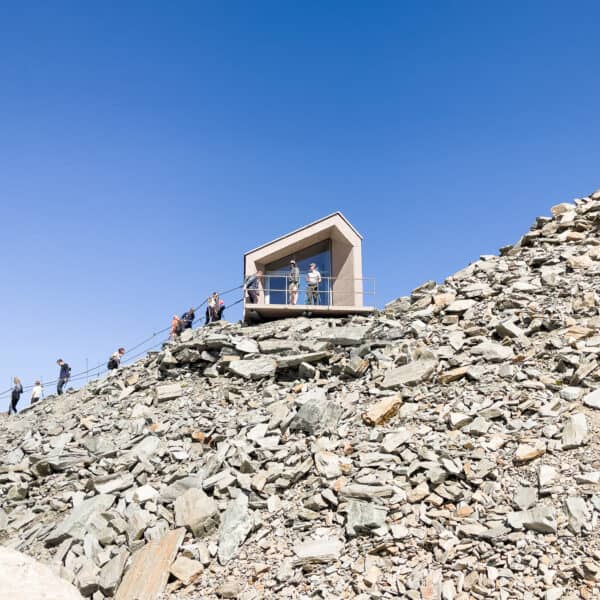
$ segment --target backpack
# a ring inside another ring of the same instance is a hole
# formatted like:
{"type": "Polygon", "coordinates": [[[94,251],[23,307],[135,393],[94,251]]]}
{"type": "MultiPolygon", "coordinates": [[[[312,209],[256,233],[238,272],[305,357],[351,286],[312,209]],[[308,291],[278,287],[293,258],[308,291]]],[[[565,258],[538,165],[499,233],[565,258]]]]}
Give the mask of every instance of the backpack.
{"type": "Polygon", "coordinates": [[[107,369],[109,370],[116,369],[118,366],[117,362],[115,358],[111,356],[107,364],[107,369]]]}

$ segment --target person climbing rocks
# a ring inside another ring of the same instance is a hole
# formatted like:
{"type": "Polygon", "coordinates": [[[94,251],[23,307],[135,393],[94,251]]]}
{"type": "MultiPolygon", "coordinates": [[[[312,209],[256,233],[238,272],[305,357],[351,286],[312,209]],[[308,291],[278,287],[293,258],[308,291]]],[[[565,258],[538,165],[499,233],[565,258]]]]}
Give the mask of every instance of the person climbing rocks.
{"type": "Polygon", "coordinates": [[[195,318],[195,312],[192,306],[189,310],[184,313],[181,318],[182,326],[182,331],[187,329],[191,329],[195,318]]]}
{"type": "Polygon", "coordinates": [[[36,380],[32,390],[31,398],[30,402],[32,406],[33,405],[38,402],[42,398],[43,388],[40,380],[36,380]]]}
{"type": "Polygon", "coordinates": [[[170,335],[170,339],[174,339],[180,334],[181,330],[181,320],[177,315],[173,315],[171,326],[170,335]]]}
{"type": "Polygon", "coordinates": [[[23,387],[19,378],[15,376],[13,381],[14,385],[11,392],[11,402],[9,406],[8,415],[12,413],[17,414],[17,405],[23,392],[23,387]]]}
{"type": "Polygon", "coordinates": [[[119,368],[122,356],[125,354],[125,349],[121,346],[117,351],[110,356],[107,366],[107,370],[115,370],[119,368]]]}
{"type": "Polygon", "coordinates": [[[216,320],[216,316],[218,311],[219,296],[217,292],[213,292],[213,294],[208,297],[207,301],[207,305],[205,313],[205,326],[212,322],[216,320]]]}
{"type": "Polygon", "coordinates": [[[57,394],[62,396],[64,387],[68,381],[70,377],[71,373],[71,369],[67,363],[63,359],[59,358],[56,362],[60,368],[59,375],[57,383],[57,394]]]}

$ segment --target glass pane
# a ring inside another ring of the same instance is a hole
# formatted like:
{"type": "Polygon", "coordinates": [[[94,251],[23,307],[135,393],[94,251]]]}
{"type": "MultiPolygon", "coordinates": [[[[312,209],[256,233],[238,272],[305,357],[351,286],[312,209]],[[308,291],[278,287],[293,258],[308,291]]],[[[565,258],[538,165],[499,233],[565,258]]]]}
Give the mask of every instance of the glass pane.
{"type": "Polygon", "coordinates": [[[300,278],[297,305],[308,304],[306,276],[309,270],[309,265],[314,262],[323,279],[318,288],[317,304],[326,305],[330,303],[330,294],[331,260],[330,241],[326,240],[266,265],[265,272],[265,302],[272,304],[285,304],[290,302],[289,293],[287,288],[290,260],[294,259],[300,271],[300,278]]]}

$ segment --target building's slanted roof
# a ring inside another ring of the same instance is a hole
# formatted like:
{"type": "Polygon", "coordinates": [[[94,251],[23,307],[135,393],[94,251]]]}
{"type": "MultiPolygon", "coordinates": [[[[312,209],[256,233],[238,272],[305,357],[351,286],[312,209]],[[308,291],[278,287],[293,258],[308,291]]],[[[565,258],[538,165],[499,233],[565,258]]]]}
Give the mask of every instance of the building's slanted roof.
{"type": "Polygon", "coordinates": [[[324,217],[281,236],[259,246],[251,250],[247,251],[244,255],[245,256],[270,245],[314,226],[337,216],[343,219],[344,221],[361,240],[363,239],[362,235],[357,230],[339,210],[324,217]]]}

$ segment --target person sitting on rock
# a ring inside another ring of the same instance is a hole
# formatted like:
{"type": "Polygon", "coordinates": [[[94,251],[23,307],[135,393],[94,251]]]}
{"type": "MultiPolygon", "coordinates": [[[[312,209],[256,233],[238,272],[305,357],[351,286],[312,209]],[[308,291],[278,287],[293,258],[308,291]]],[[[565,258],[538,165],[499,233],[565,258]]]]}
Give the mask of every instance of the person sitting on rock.
{"type": "Polygon", "coordinates": [[[122,347],[110,356],[107,366],[107,370],[115,370],[119,368],[122,356],[125,354],[125,349],[122,347]]]}

